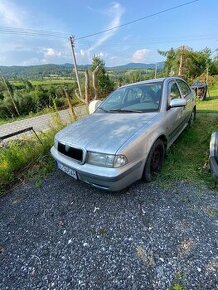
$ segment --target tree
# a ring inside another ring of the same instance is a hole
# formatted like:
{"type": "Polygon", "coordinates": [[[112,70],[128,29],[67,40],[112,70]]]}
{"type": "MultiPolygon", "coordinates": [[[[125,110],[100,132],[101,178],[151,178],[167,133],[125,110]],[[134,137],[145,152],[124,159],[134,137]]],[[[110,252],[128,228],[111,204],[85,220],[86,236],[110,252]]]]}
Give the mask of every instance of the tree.
{"type": "Polygon", "coordinates": [[[209,74],[212,75],[217,75],[218,73],[218,50],[217,48],[214,52],[216,51],[216,54],[209,66],[209,74]]]}
{"type": "Polygon", "coordinates": [[[167,75],[168,76],[174,74],[175,69],[177,69],[178,63],[178,55],[176,58],[176,51],[172,48],[168,51],[164,51],[158,50],[159,54],[165,57],[166,57],[165,65],[164,66],[164,70],[163,68],[165,75],[167,75]]]}
{"type": "Polygon", "coordinates": [[[93,78],[97,77],[96,78],[96,83],[94,79],[93,82],[93,87],[97,86],[96,87],[97,92],[100,97],[104,97],[110,93],[114,88],[114,82],[110,79],[108,74],[106,72],[104,60],[97,56],[94,56],[92,60],[92,62],[91,69],[93,78]]]}
{"type": "Polygon", "coordinates": [[[199,76],[208,69],[211,65],[212,60],[211,59],[211,50],[207,48],[204,49],[200,51],[195,51],[189,47],[185,46],[183,46],[176,49],[171,48],[170,50],[166,51],[158,51],[161,55],[166,57],[166,60],[164,68],[164,74],[167,75],[181,75],[186,78],[189,79],[193,79],[199,76]]]}
{"type": "Polygon", "coordinates": [[[81,98],[79,94],[78,89],[75,89],[75,94],[77,98],[77,99],[86,104],[90,104],[89,103],[92,99],[102,98],[108,95],[114,88],[114,83],[106,72],[104,60],[97,56],[94,56],[92,60],[92,64],[89,70],[84,71],[85,77],[84,75],[85,82],[82,82],[82,88],[85,93],[84,94],[83,98],[81,98]]]}

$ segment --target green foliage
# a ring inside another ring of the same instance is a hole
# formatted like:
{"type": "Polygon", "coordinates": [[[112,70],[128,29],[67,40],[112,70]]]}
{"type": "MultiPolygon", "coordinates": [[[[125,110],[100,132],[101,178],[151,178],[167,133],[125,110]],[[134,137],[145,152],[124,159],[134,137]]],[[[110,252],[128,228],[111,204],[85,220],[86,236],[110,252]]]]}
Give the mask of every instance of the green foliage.
{"type": "Polygon", "coordinates": [[[182,57],[182,75],[187,79],[193,79],[199,76],[206,71],[207,67],[210,74],[217,74],[218,72],[216,62],[212,60],[211,55],[211,50],[207,48],[200,51],[195,51],[188,47],[182,47],[175,49],[171,48],[170,50],[166,51],[158,51],[161,55],[166,57],[164,68],[164,72],[165,76],[172,75],[177,75],[179,71],[180,62],[182,57]]]}
{"type": "Polygon", "coordinates": [[[123,80],[123,84],[133,83],[141,81],[148,79],[150,79],[154,78],[154,70],[142,70],[136,69],[138,70],[133,70],[127,71],[124,75],[123,80]]]}
{"type": "Polygon", "coordinates": [[[176,56],[176,51],[172,48],[168,51],[164,51],[158,50],[159,54],[166,57],[166,59],[164,67],[164,72],[166,76],[172,75],[175,70],[179,71],[178,70],[178,53],[176,56]]]}
{"type": "Polygon", "coordinates": [[[30,80],[28,79],[35,80],[42,80],[46,78],[53,78],[57,77],[59,78],[63,77],[68,78],[72,78],[73,72],[72,68],[74,67],[70,64],[60,65],[50,64],[46,64],[46,65],[24,66],[14,66],[8,67],[4,66],[0,66],[0,69],[6,79],[12,80],[23,79],[30,80]]]}
{"type": "Polygon", "coordinates": [[[4,119],[11,118],[17,115],[13,104],[8,92],[9,89],[11,93],[18,108],[20,115],[23,116],[27,115],[31,113],[36,113],[46,108],[52,107],[55,99],[57,107],[60,108],[66,107],[67,104],[65,96],[63,91],[63,87],[66,87],[71,97],[74,95],[75,83],[71,81],[71,83],[67,82],[60,82],[54,83],[50,81],[45,83],[43,82],[40,83],[39,81],[35,83],[25,80],[19,80],[19,82],[12,83],[7,81],[8,88],[7,90],[6,86],[0,82],[0,119],[4,119]]]}
{"type": "Polygon", "coordinates": [[[94,56],[92,60],[91,71],[93,71],[98,67],[97,77],[98,94],[102,97],[103,97],[107,96],[110,92],[114,90],[114,83],[106,72],[104,60],[97,56],[94,56]]]}
{"type": "Polygon", "coordinates": [[[91,71],[94,71],[98,65],[99,68],[99,72],[103,73],[107,72],[105,70],[105,64],[104,60],[97,56],[95,56],[92,58],[91,71]]]}

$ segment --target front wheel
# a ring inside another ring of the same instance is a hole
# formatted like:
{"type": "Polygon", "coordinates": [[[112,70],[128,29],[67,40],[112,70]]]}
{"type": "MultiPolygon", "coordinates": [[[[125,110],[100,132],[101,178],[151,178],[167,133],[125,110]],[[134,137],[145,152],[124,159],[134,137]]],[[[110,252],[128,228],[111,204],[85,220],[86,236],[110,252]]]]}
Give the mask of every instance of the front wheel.
{"type": "Polygon", "coordinates": [[[163,163],[165,153],[165,149],[163,141],[160,139],[158,139],[153,145],[149,153],[145,166],[143,174],[142,179],[148,182],[154,181],[158,174],[161,170],[163,163]]]}

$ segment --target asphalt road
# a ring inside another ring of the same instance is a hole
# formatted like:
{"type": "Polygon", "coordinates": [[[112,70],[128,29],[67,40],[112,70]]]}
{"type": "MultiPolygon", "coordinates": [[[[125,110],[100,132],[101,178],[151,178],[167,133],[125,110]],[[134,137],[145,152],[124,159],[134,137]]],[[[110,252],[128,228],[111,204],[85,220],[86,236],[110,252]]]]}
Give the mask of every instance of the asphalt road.
{"type": "Polygon", "coordinates": [[[168,289],[177,282],[184,289],[209,290],[218,289],[218,198],[217,193],[206,188],[181,182],[168,189],[154,183],[150,184],[138,183],[132,186],[127,190],[119,194],[106,193],[75,180],[61,172],[55,171],[53,175],[45,180],[39,189],[32,183],[22,184],[0,199],[0,290],[27,289],[61,289],[65,290],[88,289],[121,289],[130,290],[145,289],[168,289]]]}
{"type": "MultiPolygon", "coordinates": [[[[42,115],[35,117],[29,118],[0,125],[0,137],[24,129],[28,127],[33,127],[35,131],[39,132],[47,130],[53,127],[53,123],[55,122],[55,116],[54,112],[49,114],[42,115]]],[[[71,118],[70,113],[68,109],[64,110],[62,110],[58,112],[62,121],[65,123],[67,123],[71,122],[71,118]]],[[[81,117],[85,115],[86,111],[85,106],[74,107],[77,117],[81,117]]]]}

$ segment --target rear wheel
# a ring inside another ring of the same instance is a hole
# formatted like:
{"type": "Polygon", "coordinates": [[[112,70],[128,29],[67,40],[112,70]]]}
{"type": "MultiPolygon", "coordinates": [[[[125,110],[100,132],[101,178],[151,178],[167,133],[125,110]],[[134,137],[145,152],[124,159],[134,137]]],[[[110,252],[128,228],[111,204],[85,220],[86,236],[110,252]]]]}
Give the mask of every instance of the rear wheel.
{"type": "Polygon", "coordinates": [[[158,174],[161,170],[163,163],[165,153],[165,149],[163,141],[160,139],[158,139],[153,145],[148,156],[145,166],[143,174],[142,179],[148,182],[154,181],[158,174]]]}

